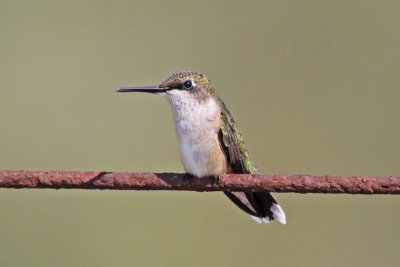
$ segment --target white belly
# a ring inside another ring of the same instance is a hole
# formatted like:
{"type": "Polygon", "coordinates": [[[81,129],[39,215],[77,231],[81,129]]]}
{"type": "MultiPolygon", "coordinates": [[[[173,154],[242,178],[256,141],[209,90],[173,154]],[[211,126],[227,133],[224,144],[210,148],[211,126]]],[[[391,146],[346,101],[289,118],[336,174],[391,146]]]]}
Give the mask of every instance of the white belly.
{"type": "Polygon", "coordinates": [[[220,115],[220,108],[214,100],[210,100],[204,103],[196,105],[192,105],[180,106],[179,109],[175,108],[174,115],[177,138],[179,145],[180,154],[183,165],[186,172],[198,177],[213,176],[218,176],[226,173],[226,160],[219,144],[218,136],[220,115]]]}
{"type": "Polygon", "coordinates": [[[213,176],[217,176],[221,175],[225,173],[225,160],[220,149],[215,142],[217,141],[212,136],[208,136],[202,140],[188,140],[184,138],[180,143],[180,152],[181,158],[185,171],[198,177],[213,176]]]}

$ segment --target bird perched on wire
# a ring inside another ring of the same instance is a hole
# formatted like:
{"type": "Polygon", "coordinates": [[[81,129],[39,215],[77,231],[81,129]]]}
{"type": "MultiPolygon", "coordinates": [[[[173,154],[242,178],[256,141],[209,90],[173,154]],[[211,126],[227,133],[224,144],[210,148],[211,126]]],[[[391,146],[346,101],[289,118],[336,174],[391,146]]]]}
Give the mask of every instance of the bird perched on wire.
{"type": "MultiPolygon", "coordinates": [[[[188,71],[173,73],[158,86],[124,87],[118,88],[117,92],[144,92],[156,94],[163,96],[168,100],[172,109],[181,159],[186,173],[196,177],[218,177],[227,173],[258,173],[257,169],[250,157],[241,134],[237,127],[231,114],[222,100],[217,94],[209,79],[201,73],[188,71]]],[[[286,217],[281,207],[268,192],[224,192],[232,202],[248,214],[258,223],[269,223],[275,219],[282,224],[286,224],[286,217]]]]}

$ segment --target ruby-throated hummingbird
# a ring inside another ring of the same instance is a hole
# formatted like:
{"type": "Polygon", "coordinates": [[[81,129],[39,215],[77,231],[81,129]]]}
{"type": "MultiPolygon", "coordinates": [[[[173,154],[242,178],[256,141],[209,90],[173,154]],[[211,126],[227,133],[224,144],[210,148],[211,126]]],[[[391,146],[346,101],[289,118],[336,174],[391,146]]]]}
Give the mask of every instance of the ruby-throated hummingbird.
{"type": "MultiPolygon", "coordinates": [[[[181,159],[186,173],[198,177],[218,177],[227,173],[258,173],[257,169],[250,157],[241,135],[228,109],[216,93],[209,79],[203,74],[196,72],[185,71],[172,74],[158,86],[128,87],[118,88],[117,92],[147,92],[164,96],[169,102],[172,109],[181,159]]],[[[285,225],[286,217],[281,207],[268,192],[224,192],[237,206],[250,215],[257,223],[268,223],[275,219],[285,225]]]]}

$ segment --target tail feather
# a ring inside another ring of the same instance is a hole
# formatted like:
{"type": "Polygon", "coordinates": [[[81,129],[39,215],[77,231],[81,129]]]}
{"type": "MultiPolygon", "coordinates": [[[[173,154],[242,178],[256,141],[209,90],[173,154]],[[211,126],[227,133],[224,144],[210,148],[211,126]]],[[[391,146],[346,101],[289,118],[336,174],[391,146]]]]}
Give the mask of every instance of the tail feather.
{"type": "Polygon", "coordinates": [[[243,192],[224,192],[232,202],[233,202],[241,209],[250,215],[256,222],[261,223],[269,223],[275,219],[282,224],[286,224],[286,216],[283,210],[280,206],[271,195],[270,193],[260,192],[249,193],[243,192]]]}

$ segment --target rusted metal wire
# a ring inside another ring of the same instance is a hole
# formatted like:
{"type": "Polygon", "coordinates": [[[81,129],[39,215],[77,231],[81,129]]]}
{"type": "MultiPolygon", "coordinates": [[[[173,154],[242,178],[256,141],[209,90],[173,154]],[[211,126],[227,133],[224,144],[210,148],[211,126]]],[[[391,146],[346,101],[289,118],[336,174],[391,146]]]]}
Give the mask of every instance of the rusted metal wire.
{"type": "Polygon", "coordinates": [[[260,191],[306,193],[336,193],[359,194],[400,194],[400,177],[336,176],[290,175],[233,174],[227,174],[217,179],[213,178],[197,178],[189,177],[184,174],[170,173],[134,173],[112,172],[89,172],[67,171],[35,171],[13,170],[0,171],[0,188],[41,188],[64,189],[102,189],[125,190],[173,190],[196,191],[245,191],[249,192],[260,191]]]}

